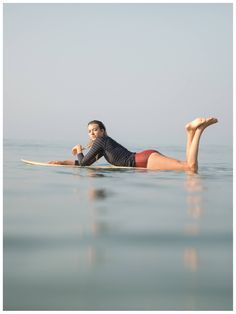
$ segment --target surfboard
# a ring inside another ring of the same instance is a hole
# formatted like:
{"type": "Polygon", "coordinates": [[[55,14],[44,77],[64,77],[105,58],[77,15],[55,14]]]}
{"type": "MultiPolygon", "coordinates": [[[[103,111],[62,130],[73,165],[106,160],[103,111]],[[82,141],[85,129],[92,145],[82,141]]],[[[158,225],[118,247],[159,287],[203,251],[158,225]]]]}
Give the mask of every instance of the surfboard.
{"type": "MultiPolygon", "coordinates": [[[[93,165],[89,166],[85,166],[69,165],[51,164],[47,162],[43,162],[33,161],[29,160],[21,159],[22,162],[28,164],[36,166],[42,166],[59,167],[64,167],[77,168],[81,168],[98,169],[138,169],[134,167],[127,167],[119,166],[107,165],[103,166],[97,165],[98,166],[93,165]]],[[[143,169],[145,169],[144,167],[143,169]]]]}

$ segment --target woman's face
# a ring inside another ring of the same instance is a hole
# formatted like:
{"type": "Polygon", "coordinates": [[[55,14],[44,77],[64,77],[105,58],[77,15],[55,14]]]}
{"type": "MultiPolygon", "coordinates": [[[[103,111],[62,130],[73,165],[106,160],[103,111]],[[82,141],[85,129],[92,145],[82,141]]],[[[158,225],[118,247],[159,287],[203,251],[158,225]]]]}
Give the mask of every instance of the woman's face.
{"type": "Polygon", "coordinates": [[[97,124],[89,124],[88,127],[88,132],[89,138],[93,141],[98,137],[102,137],[104,134],[104,130],[99,128],[99,125],[97,124]]]}

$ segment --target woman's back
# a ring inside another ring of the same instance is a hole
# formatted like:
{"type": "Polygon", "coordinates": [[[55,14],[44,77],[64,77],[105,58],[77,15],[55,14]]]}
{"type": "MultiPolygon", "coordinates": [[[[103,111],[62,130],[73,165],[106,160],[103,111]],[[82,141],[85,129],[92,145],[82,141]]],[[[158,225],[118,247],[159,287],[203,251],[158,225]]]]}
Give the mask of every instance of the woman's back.
{"type": "Polygon", "coordinates": [[[85,156],[82,153],[78,154],[78,165],[85,166],[90,165],[103,156],[107,161],[113,165],[117,166],[121,166],[134,167],[135,163],[134,157],[135,153],[131,152],[124,147],[109,136],[104,136],[100,137],[97,137],[92,146],[88,152],[85,156]]]}

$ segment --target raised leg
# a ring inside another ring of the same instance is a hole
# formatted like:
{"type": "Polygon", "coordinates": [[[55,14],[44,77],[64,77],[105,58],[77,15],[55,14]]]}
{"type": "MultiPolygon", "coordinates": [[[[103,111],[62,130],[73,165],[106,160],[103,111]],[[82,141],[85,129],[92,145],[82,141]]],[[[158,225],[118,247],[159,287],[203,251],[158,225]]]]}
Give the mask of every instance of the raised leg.
{"type": "Polygon", "coordinates": [[[193,172],[197,172],[198,168],[198,153],[200,140],[202,133],[205,129],[207,127],[218,122],[218,120],[214,118],[209,118],[204,120],[206,121],[199,126],[198,126],[196,130],[189,150],[187,162],[190,168],[193,172]]]}
{"type": "Polygon", "coordinates": [[[190,171],[196,173],[198,169],[198,153],[200,140],[202,133],[206,127],[217,122],[217,119],[213,118],[203,119],[205,118],[198,118],[193,121],[186,126],[187,134],[186,161],[182,161],[172,158],[156,153],[151,154],[148,160],[147,169],[156,170],[175,170],[190,171]]]}
{"type": "Polygon", "coordinates": [[[192,142],[193,139],[197,128],[205,122],[207,120],[204,118],[197,118],[191,122],[187,124],[186,124],[185,128],[187,133],[186,153],[186,160],[188,161],[190,149],[192,142]]]}

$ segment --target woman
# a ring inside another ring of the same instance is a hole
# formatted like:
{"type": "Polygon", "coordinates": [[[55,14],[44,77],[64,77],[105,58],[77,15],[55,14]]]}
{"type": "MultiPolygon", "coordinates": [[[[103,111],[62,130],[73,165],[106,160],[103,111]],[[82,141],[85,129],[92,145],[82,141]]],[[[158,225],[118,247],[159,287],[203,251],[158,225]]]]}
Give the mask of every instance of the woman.
{"type": "Polygon", "coordinates": [[[137,153],[131,152],[108,136],[104,125],[101,121],[95,120],[88,123],[88,134],[90,139],[89,150],[85,157],[82,152],[84,148],[79,144],[78,144],[72,148],[72,154],[77,156],[78,160],[74,161],[69,160],[61,161],[51,161],[48,163],[57,164],[87,166],[92,164],[100,158],[104,156],[107,161],[113,165],[118,166],[146,168],[152,170],[176,170],[189,171],[197,173],[198,167],[198,153],[200,138],[205,128],[219,121],[212,117],[210,118],[198,118],[194,120],[186,125],[187,136],[186,155],[186,161],[182,161],[168,157],[155,150],[147,150],[137,153]]]}

